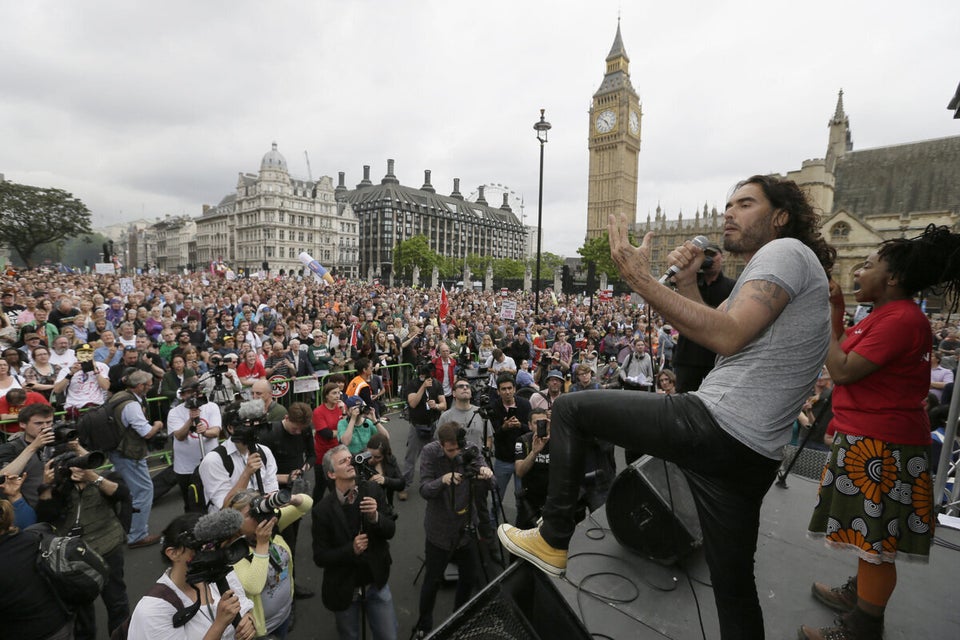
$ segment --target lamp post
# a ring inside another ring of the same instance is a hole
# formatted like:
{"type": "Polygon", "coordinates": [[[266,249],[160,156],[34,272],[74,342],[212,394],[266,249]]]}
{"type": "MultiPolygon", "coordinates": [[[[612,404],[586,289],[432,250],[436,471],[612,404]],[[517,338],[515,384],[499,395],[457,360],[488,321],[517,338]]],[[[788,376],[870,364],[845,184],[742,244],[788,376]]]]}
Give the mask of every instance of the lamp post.
{"type": "Polygon", "coordinates": [[[540,144],[539,187],[538,217],[537,234],[537,248],[535,282],[535,301],[534,316],[536,317],[540,311],[539,305],[540,289],[541,261],[542,229],[543,191],[544,146],[548,140],[548,132],[551,128],[551,124],[545,120],[544,115],[545,109],[540,109],[540,119],[533,126],[536,132],[536,136],[540,144]]]}

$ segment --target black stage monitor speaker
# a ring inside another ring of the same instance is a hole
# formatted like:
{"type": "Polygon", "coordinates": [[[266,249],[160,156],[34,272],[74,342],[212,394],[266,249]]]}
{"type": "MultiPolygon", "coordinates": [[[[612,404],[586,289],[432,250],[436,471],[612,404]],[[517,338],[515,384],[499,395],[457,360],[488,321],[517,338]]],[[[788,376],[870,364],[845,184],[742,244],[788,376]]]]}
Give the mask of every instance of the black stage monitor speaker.
{"type": "Polygon", "coordinates": [[[617,541],[626,548],[662,564],[670,565],[702,545],[702,534],[694,500],[686,479],[678,466],[645,454],[621,472],[613,482],[606,503],[606,512],[609,525],[617,541]]]}
{"type": "Polygon", "coordinates": [[[429,640],[590,640],[590,635],[550,579],[538,569],[525,561],[517,561],[451,616],[429,636],[429,640]]]}

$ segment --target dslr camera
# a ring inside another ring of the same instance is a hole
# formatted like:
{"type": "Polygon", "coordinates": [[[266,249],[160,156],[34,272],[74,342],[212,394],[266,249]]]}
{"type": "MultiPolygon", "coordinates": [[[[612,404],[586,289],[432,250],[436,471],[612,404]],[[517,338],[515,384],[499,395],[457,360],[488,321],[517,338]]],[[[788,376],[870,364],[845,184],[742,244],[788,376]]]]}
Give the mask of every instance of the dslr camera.
{"type": "Polygon", "coordinates": [[[278,510],[289,504],[291,500],[291,492],[286,489],[282,489],[267,496],[259,496],[251,501],[249,508],[249,515],[258,522],[263,522],[275,516],[279,517],[278,510]]]}

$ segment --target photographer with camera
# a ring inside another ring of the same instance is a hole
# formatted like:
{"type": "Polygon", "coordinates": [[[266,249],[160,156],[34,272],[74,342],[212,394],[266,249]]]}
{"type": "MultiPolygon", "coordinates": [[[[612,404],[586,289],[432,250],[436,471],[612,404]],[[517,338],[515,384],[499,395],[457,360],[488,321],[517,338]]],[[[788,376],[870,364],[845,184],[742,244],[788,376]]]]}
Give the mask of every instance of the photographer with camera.
{"type": "MultiPolygon", "coordinates": [[[[406,486],[412,486],[415,467],[423,446],[433,439],[439,417],[448,407],[440,384],[433,378],[434,364],[422,364],[417,368],[419,385],[414,392],[407,394],[408,418],[410,425],[407,439],[403,473],[406,486]]],[[[408,499],[408,492],[400,491],[397,497],[402,501],[408,499]]]]}
{"type": "Polygon", "coordinates": [[[52,390],[58,397],[65,398],[63,405],[65,409],[81,409],[86,407],[102,405],[106,398],[106,392],[110,386],[108,367],[104,363],[93,361],[93,350],[88,345],[84,344],[76,350],[77,360],[68,367],[61,367],[52,390]]]}
{"type": "Polygon", "coordinates": [[[24,499],[35,508],[39,499],[39,487],[43,483],[46,458],[43,456],[45,448],[54,444],[56,440],[54,429],[54,410],[49,404],[35,404],[24,407],[18,414],[18,422],[21,432],[0,446],[0,474],[12,476],[27,472],[21,490],[24,499]]]}
{"type": "Polygon", "coordinates": [[[480,570],[476,533],[478,515],[473,507],[474,497],[473,485],[492,481],[493,473],[485,463],[478,448],[466,444],[464,431],[459,423],[449,422],[438,426],[436,439],[423,447],[420,465],[420,494],[427,502],[424,520],[425,536],[425,571],[420,593],[418,631],[426,634],[433,629],[433,612],[436,596],[446,566],[451,562],[456,563],[459,571],[454,609],[459,608],[468,600],[478,581],[480,570]]]}
{"type": "Polygon", "coordinates": [[[214,351],[209,359],[209,371],[200,377],[201,388],[205,396],[217,405],[229,404],[244,388],[237,372],[238,355],[234,354],[222,355],[214,351]]]}
{"type": "Polygon", "coordinates": [[[236,493],[228,503],[228,507],[242,513],[243,521],[240,532],[249,547],[249,555],[233,565],[245,593],[254,602],[253,617],[258,637],[270,634],[280,640],[284,640],[292,622],[292,612],[295,587],[292,542],[286,541],[281,534],[307,514],[313,506],[312,498],[304,494],[291,494],[287,489],[264,496],[256,491],[247,489],[236,493]]]}
{"type": "Polygon", "coordinates": [[[169,566],[137,605],[130,620],[127,638],[159,640],[254,640],[256,631],[252,615],[253,603],[247,598],[235,573],[226,565],[221,572],[223,584],[228,587],[222,593],[215,580],[197,579],[211,577],[191,575],[191,564],[198,555],[210,553],[201,549],[202,545],[195,534],[200,516],[192,513],[178,516],[163,531],[161,558],[169,566]],[[231,624],[240,617],[236,628],[231,624]]]}
{"type": "Polygon", "coordinates": [[[167,419],[167,431],[172,436],[173,468],[184,503],[185,510],[188,510],[188,489],[194,469],[200,464],[206,454],[217,446],[222,424],[221,412],[217,405],[207,401],[207,397],[200,391],[200,384],[198,378],[186,378],[179,391],[180,398],[182,402],[169,411],[167,419]]]}
{"type": "Polygon", "coordinates": [[[145,413],[145,399],[154,382],[152,375],[140,370],[136,370],[124,376],[123,381],[127,390],[111,399],[111,403],[117,403],[118,422],[124,426],[124,434],[116,450],[110,452],[110,460],[130,489],[133,500],[134,514],[127,539],[130,549],[153,545],[159,542],[160,535],[149,535],[149,519],[153,498],[153,485],[146,460],[148,453],[147,441],[163,429],[163,421],[148,422],[145,413]],[[117,398],[124,393],[130,394],[132,401],[121,401],[117,398]]]}
{"type": "Polygon", "coordinates": [[[346,416],[338,422],[338,437],[341,443],[349,448],[350,452],[355,455],[362,452],[366,447],[369,440],[375,433],[383,433],[389,437],[388,432],[374,421],[375,416],[373,407],[367,405],[360,396],[350,396],[345,398],[346,416]]]}
{"type": "MultiPolygon", "coordinates": [[[[89,548],[101,555],[109,570],[101,594],[107,613],[107,629],[109,635],[129,614],[129,605],[124,578],[124,557],[125,527],[121,520],[124,515],[124,504],[129,510],[131,500],[130,491],[115,474],[112,478],[101,476],[96,469],[106,464],[106,456],[100,451],[88,452],[77,444],[75,439],[69,444],[57,447],[69,449],[51,459],[52,481],[41,486],[40,499],[36,508],[38,521],[52,524],[59,535],[79,535],[89,548]]],[[[75,638],[95,640],[97,636],[94,602],[76,608],[75,638]]]]}
{"type": "Polygon", "coordinates": [[[521,491],[517,493],[517,528],[532,528],[540,517],[546,500],[549,477],[549,458],[550,422],[545,408],[533,407],[530,412],[529,430],[518,439],[515,446],[515,474],[521,481],[521,491]]]}
{"type": "MultiPolygon", "coordinates": [[[[286,416],[277,422],[273,422],[261,436],[261,443],[267,446],[273,454],[277,465],[277,477],[278,485],[294,494],[307,494],[311,492],[306,478],[311,473],[316,461],[311,421],[312,415],[310,406],[303,402],[295,402],[290,405],[286,416]]],[[[292,554],[295,554],[299,528],[299,520],[295,520],[285,530],[285,539],[289,544],[292,554]]],[[[297,586],[296,598],[306,598],[314,596],[313,592],[303,586],[297,586]]]]}
{"type": "Polygon", "coordinates": [[[206,454],[199,466],[199,473],[203,482],[205,503],[210,514],[222,509],[236,493],[245,489],[255,489],[264,494],[276,492],[279,488],[277,477],[277,465],[272,451],[259,443],[259,436],[269,427],[262,400],[250,400],[224,412],[224,423],[229,437],[221,446],[225,455],[232,463],[232,471],[227,468],[219,452],[215,450],[206,454]]]}
{"type": "Polygon", "coordinates": [[[515,445],[520,436],[530,430],[528,426],[531,404],[527,399],[516,396],[516,388],[513,375],[509,373],[501,373],[497,378],[497,396],[492,396],[487,407],[493,431],[492,436],[488,438],[487,446],[494,451],[494,471],[499,496],[504,496],[511,476],[514,477],[514,493],[519,492],[521,488],[519,480],[514,475],[515,462],[515,445]]]}
{"type": "Polygon", "coordinates": [[[358,481],[358,473],[367,465],[357,462],[345,445],[338,445],[323,456],[322,467],[335,486],[312,509],[313,554],[315,563],[323,569],[322,600],[325,607],[334,612],[338,634],[341,640],[356,640],[368,621],[374,640],[396,640],[398,623],[388,582],[391,560],[388,541],[395,535],[395,520],[388,516],[384,493],[377,484],[367,481],[358,481]]]}

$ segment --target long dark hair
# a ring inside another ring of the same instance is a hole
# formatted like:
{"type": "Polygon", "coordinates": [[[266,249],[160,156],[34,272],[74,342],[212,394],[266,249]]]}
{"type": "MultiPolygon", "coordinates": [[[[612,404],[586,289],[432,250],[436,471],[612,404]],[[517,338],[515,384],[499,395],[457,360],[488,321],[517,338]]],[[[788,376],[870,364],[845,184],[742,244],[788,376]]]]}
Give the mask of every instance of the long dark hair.
{"type": "Polygon", "coordinates": [[[821,217],[812,206],[804,193],[794,181],[770,176],[755,175],[736,184],[736,190],[747,184],[755,184],[761,187],[766,197],[774,208],[788,212],[788,222],[778,229],[778,237],[787,238],[796,238],[812,250],[829,276],[836,259],[836,250],[823,239],[820,230],[821,217]]]}
{"type": "Polygon", "coordinates": [[[950,313],[956,311],[960,299],[960,235],[951,233],[948,227],[929,224],[921,235],[908,239],[901,238],[888,240],[881,244],[877,254],[887,265],[891,273],[898,281],[903,290],[911,296],[929,288],[937,295],[943,295],[950,313]]]}

